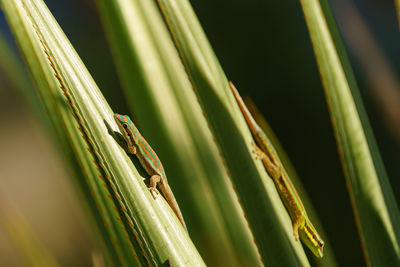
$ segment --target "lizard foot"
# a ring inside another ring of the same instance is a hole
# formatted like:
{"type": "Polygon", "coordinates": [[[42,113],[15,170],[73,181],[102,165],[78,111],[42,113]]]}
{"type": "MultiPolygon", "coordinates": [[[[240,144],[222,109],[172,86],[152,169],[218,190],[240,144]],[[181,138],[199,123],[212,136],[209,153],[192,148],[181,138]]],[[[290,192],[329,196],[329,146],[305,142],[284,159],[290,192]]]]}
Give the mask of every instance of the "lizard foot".
{"type": "Polygon", "coordinates": [[[159,191],[154,187],[150,187],[148,188],[154,199],[156,199],[159,193],[159,191]]]}
{"type": "Polygon", "coordinates": [[[159,183],[161,181],[161,177],[158,175],[152,175],[150,178],[150,184],[149,189],[154,199],[156,199],[158,194],[159,194],[158,190],[156,189],[157,183],[159,183]]]}
{"type": "Polygon", "coordinates": [[[300,218],[299,216],[293,223],[293,228],[294,236],[297,242],[299,239],[299,230],[304,228],[305,223],[305,219],[304,214],[303,212],[300,218]]]}
{"type": "Polygon", "coordinates": [[[255,154],[255,159],[257,160],[261,160],[265,157],[266,157],[265,153],[261,150],[259,146],[254,142],[251,143],[251,144],[253,148],[252,153],[255,154]]]}
{"type": "Polygon", "coordinates": [[[256,161],[257,160],[262,159],[262,157],[260,157],[259,149],[255,143],[253,141],[251,144],[253,148],[252,152],[255,156],[256,161]]]}
{"type": "Polygon", "coordinates": [[[297,229],[295,225],[293,228],[293,229],[295,240],[298,241],[299,239],[298,227],[297,229]]]}

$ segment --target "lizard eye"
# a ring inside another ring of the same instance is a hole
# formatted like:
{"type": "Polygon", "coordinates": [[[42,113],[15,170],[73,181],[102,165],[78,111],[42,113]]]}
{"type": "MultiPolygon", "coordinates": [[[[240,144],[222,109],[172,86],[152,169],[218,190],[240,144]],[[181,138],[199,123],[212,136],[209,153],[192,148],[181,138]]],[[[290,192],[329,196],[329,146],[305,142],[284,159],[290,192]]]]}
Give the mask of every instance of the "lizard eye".
{"type": "Polygon", "coordinates": [[[127,126],[126,123],[125,125],[124,123],[123,126],[126,130],[127,126]]]}

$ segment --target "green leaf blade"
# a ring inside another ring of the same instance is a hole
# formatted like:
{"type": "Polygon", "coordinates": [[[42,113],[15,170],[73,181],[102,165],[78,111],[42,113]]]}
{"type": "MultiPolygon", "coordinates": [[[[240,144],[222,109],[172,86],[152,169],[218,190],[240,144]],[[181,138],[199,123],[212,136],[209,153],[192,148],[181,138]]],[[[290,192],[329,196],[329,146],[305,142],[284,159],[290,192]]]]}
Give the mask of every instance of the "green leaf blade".
{"type": "Polygon", "coordinates": [[[106,102],[84,66],[42,1],[17,1],[13,3],[6,1],[3,6],[13,27],[18,31],[22,28],[26,31],[17,35],[22,51],[28,60],[28,65],[37,84],[44,103],[66,151],[70,156],[73,165],[77,167],[80,180],[78,181],[85,191],[100,229],[114,265],[122,266],[159,265],[168,260],[174,265],[181,265],[185,263],[201,266],[203,262],[184,230],[161,196],[155,202],[130,159],[118,145],[109,132],[118,131],[113,117],[113,113],[106,102]]]}
{"type": "Polygon", "coordinates": [[[357,223],[363,244],[366,261],[371,265],[376,266],[399,264],[400,260],[399,240],[400,236],[399,222],[400,218],[399,211],[387,178],[386,172],[381,161],[357,87],[342,45],[326,2],[322,0],[322,9],[318,1],[301,1],[320,71],[334,125],[335,132],[343,164],[357,223]]]}

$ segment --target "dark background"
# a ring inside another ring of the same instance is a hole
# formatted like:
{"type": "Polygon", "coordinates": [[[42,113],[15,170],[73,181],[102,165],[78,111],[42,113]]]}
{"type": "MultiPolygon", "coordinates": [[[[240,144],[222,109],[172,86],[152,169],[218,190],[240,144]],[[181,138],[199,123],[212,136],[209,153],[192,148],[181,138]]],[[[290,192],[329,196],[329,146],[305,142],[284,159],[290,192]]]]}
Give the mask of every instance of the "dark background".
{"type": "MultiPolygon", "coordinates": [[[[345,183],[321,83],[309,37],[299,1],[276,1],[254,0],[239,1],[191,0],[192,4],[221,64],[227,75],[241,92],[251,97],[270,124],[293,163],[318,213],[335,253],[340,266],[361,266],[365,265],[345,183]]],[[[122,114],[121,99],[117,99],[115,92],[121,89],[93,0],[47,0],[46,3],[87,67],[112,107],[117,107],[122,114]]],[[[349,52],[350,59],[373,130],[396,197],[399,203],[400,183],[399,144],[390,132],[384,122],[385,116],[376,95],[371,93],[371,86],[358,58],[349,52]]],[[[398,76],[400,66],[399,39],[399,32],[393,0],[358,0],[354,3],[379,46],[383,51],[390,68],[398,76]]],[[[2,114],[30,113],[15,92],[2,88],[0,92],[0,100],[2,114]]],[[[341,27],[348,27],[341,20],[341,14],[345,14],[344,0],[330,1],[341,27]]],[[[90,259],[73,260],[73,252],[63,257],[64,262],[85,265],[90,259]]],[[[2,13],[0,19],[1,31],[13,41],[2,13]]],[[[8,120],[1,116],[0,127],[9,127],[8,120]]],[[[82,255],[87,251],[80,248],[82,255]]]]}

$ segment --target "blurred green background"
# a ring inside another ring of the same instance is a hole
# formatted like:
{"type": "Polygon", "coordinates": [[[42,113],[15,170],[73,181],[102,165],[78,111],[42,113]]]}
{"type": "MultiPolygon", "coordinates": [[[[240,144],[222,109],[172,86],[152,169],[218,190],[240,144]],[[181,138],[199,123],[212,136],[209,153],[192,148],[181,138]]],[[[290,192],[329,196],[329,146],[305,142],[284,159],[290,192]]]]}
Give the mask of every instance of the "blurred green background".
{"type": "MultiPolygon", "coordinates": [[[[233,1],[192,0],[191,2],[225,72],[243,94],[252,98],[271,126],[293,163],[321,219],[340,266],[361,266],[365,265],[336,146],[320,79],[299,1],[263,1],[259,0],[233,1]]],[[[98,251],[88,223],[83,213],[85,207],[79,206],[79,194],[75,192],[73,183],[59,153],[34,112],[6,77],[4,70],[0,70],[0,197],[5,196],[22,214],[39,239],[63,266],[88,266],[98,251]]],[[[336,0],[330,2],[345,40],[346,46],[386,169],[399,205],[400,199],[400,140],[398,114],[400,89],[397,77],[400,69],[399,30],[393,0],[360,0],[354,1],[336,0]],[[382,79],[381,71],[385,69],[372,51],[379,51],[378,56],[391,74],[392,83],[382,79]],[[374,41],[378,50],[367,49],[374,41]],[[366,27],[369,39],[362,38],[366,27]],[[388,94],[387,88],[392,88],[392,94],[388,94]]],[[[94,0],[45,0],[47,5],[79,54],[114,110],[123,114],[127,112],[117,94],[121,89],[94,0]]],[[[0,213],[0,266],[24,266],[25,262],[1,223],[5,221],[5,217],[0,213]]],[[[4,18],[1,13],[0,29],[15,49],[15,44],[4,18]]]]}

